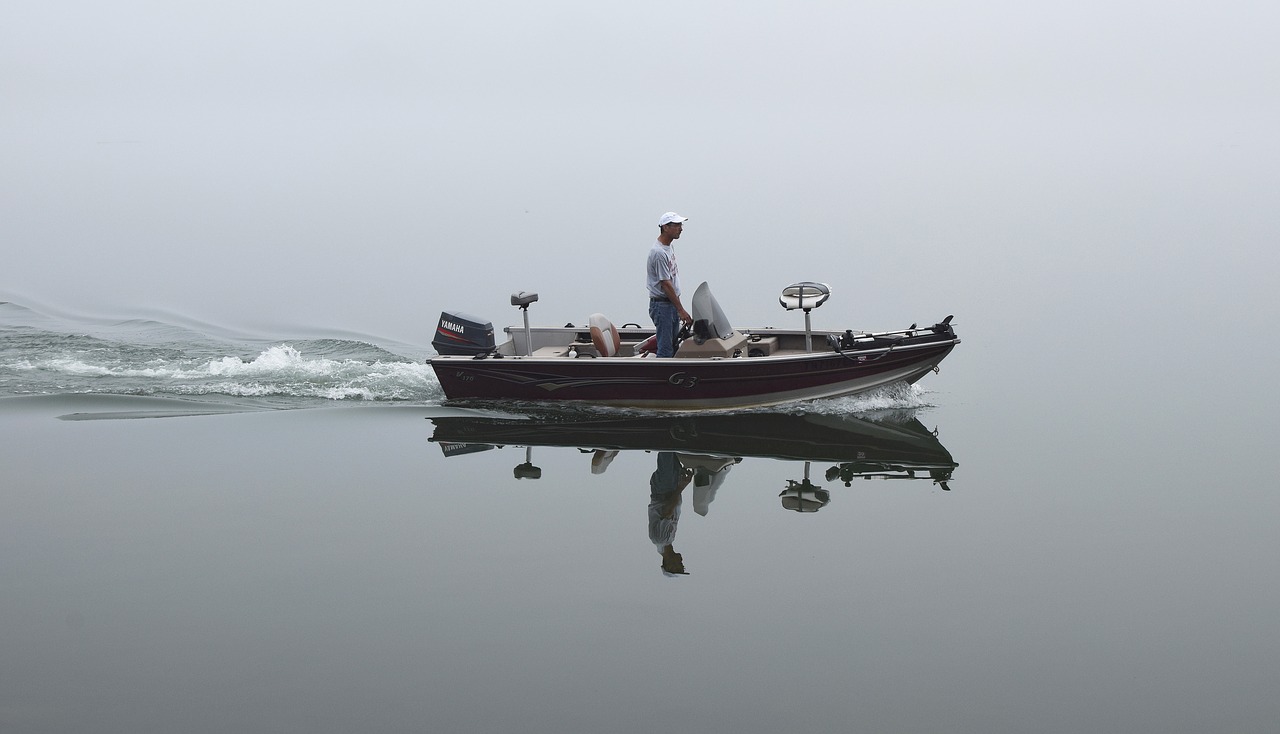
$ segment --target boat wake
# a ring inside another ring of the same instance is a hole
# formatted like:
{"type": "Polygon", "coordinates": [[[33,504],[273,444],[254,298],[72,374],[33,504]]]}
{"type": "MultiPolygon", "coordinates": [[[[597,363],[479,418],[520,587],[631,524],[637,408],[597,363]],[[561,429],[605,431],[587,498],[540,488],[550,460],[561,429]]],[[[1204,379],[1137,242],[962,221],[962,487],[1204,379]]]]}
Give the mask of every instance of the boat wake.
{"type": "Polygon", "coordinates": [[[8,301],[0,304],[0,395],[100,394],[166,397],[259,398],[267,408],[307,407],[338,401],[440,402],[443,394],[431,369],[420,360],[422,349],[404,345],[378,345],[372,337],[344,334],[340,337],[286,338],[240,335],[218,328],[145,319],[110,321],[54,317],[8,301]]]}
{"type": "Polygon", "coordinates": [[[864,393],[854,395],[779,406],[768,411],[791,414],[820,414],[833,415],[858,414],[873,418],[882,414],[887,417],[911,416],[920,410],[935,407],[928,397],[932,392],[919,383],[913,384],[898,382],[864,393]]]}

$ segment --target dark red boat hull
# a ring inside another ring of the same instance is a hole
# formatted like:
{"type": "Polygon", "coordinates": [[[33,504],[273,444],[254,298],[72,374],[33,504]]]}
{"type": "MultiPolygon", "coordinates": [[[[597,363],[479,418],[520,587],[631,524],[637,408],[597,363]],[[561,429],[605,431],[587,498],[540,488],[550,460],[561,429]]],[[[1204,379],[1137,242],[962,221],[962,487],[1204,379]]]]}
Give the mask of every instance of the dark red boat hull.
{"type": "Polygon", "coordinates": [[[453,356],[432,358],[431,363],[448,400],[513,400],[537,402],[571,402],[675,410],[744,407],[855,394],[899,381],[914,382],[937,367],[959,340],[949,338],[865,354],[834,351],[787,357],[760,357],[727,359],[631,358],[572,359],[528,357],[488,357],[481,359],[453,356]]]}

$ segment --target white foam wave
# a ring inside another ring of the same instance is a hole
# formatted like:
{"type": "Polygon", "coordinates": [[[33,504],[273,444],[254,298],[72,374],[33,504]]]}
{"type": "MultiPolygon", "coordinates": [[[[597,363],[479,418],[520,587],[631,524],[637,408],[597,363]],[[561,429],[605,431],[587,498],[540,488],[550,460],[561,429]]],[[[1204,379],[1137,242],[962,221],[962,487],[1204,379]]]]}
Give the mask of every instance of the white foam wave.
{"type": "Polygon", "coordinates": [[[896,383],[865,393],[849,396],[820,400],[804,404],[805,409],[797,412],[830,414],[835,415],[851,413],[871,413],[879,411],[908,411],[932,406],[926,398],[928,391],[919,384],[896,383]]]}
{"type": "Polygon", "coordinates": [[[237,356],[223,356],[209,360],[186,359],[173,360],[157,358],[142,364],[129,364],[116,361],[91,362],[82,355],[12,362],[5,366],[15,371],[52,373],[63,378],[86,380],[86,388],[103,389],[99,382],[110,381],[115,385],[104,390],[110,392],[192,395],[222,394],[239,397],[294,396],[336,400],[435,400],[441,397],[440,388],[429,365],[406,361],[364,361],[356,359],[310,358],[288,343],[268,347],[255,357],[247,360],[237,356]]]}

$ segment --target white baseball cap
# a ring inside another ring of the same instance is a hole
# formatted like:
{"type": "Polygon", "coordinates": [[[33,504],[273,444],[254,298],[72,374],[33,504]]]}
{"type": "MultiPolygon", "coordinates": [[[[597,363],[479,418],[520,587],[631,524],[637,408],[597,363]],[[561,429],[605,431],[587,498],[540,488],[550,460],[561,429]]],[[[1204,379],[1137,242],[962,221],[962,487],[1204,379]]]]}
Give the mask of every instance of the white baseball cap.
{"type": "Polygon", "coordinates": [[[689,219],[674,212],[667,212],[660,217],[659,225],[660,227],[670,223],[682,223],[689,219]]]}

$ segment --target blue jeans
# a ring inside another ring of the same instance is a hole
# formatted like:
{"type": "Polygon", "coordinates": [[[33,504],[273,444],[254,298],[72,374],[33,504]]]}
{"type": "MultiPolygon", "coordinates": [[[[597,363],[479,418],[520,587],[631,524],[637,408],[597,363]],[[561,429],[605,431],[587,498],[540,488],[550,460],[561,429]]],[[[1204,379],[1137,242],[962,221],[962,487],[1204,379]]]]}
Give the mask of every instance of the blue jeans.
{"type": "Polygon", "coordinates": [[[676,341],[680,325],[679,315],[674,304],[668,301],[660,301],[650,300],[649,313],[656,328],[657,340],[657,346],[656,353],[658,357],[673,357],[675,353],[676,341]]]}

